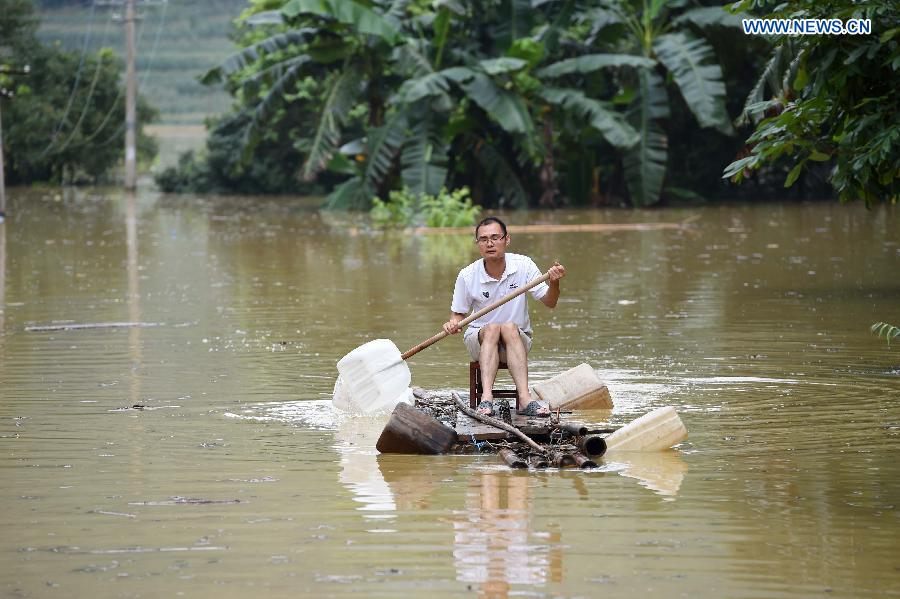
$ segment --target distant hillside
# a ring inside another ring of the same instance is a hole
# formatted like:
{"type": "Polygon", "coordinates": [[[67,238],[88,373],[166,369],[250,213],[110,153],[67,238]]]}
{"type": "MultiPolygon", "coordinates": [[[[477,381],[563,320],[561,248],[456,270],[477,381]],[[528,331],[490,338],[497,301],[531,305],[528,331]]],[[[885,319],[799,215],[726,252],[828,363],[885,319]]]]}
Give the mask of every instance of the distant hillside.
{"type": "MultiPolygon", "coordinates": [[[[235,49],[229,37],[233,29],[232,22],[248,4],[248,0],[169,0],[167,6],[158,3],[144,5],[138,0],[139,12],[143,17],[138,26],[137,65],[142,94],[160,111],[160,122],[168,124],[200,124],[206,116],[226,111],[230,104],[230,98],[223,90],[206,87],[197,82],[197,77],[220,62],[235,49]]],[[[112,16],[120,16],[124,9],[114,6],[94,6],[82,0],[45,0],[36,3],[41,21],[38,35],[46,43],[59,43],[62,47],[80,52],[86,41],[88,49],[94,51],[102,47],[112,48],[124,60],[124,29],[120,21],[113,20],[112,16]]],[[[87,88],[90,80],[90,73],[81,77],[87,88]]]]}

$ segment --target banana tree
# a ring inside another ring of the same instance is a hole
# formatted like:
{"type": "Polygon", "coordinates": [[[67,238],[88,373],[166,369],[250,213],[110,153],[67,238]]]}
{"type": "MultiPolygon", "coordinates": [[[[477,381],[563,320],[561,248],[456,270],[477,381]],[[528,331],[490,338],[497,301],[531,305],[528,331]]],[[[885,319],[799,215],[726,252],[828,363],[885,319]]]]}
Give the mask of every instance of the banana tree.
{"type": "MultiPolygon", "coordinates": [[[[416,194],[434,194],[450,180],[451,186],[469,184],[476,190],[489,187],[491,196],[509,206],[526,206],[530,197],[524,179],[533,157],[539,155],[536,129],[525,99],[509,85],[511,76],[523,69],[527,61],[510,56],[491,56],[494,50],[472,42],[455,43],[469,37],[467,11],[460,5],[447,1],[438,6],[436,13],[416,23],[420,31],[430,29],[430,35],[407,39],[395,47],[392,56],[394,70],[406,79],[388,99],[386,122],[343,148],[346,153],[363,152],[365,160],[355,165],[345,161],[346,172],[353,175],[332,195],[331,204],[348,205],[370,193],[393,173],[399,172],[399,182],[416,194]]],[[[497,36],[486,35],[493,43],[526,27],[521,18],[511,18],[497,36]]],[[[482,18],[479,23],[491,23],[490,19],[482,18]]]]}
{"type": "Polygon", "coordinates": [[[619,80],[621,89],[615,101],[627,105],[628,120],[639,132],[639,141],[624,153],[623,160],[627,184],[632,203],[637,206],[653,205],[659,201],[665,183],[668,155],[668,140],[664,126],[670,114],[671,99],[665,80],[671,80],[700,126],[713,128],[730,135],[734,133],[725,103],[726,91],[721,68],[710,43],[699,35],[710,27],[738,27],[740,19],[719,6],[699,7],[682,0],[603,0],[599,6],[583,13],[580,22],[591,27],[586,43],[589,47],[602,48],[620,55],[641,57],[647,60],[636,71],[623,73],[619,80]]]}
{"type": "Polygon", "coordinates": [[[247,150],[251,151],[277,112],[287,103],[299,100],[301,83],[311,81],[317,95],[309,101],[310,110],[315,116],[310,135],[297,138],[296,145],[304,150],[305,159],[298,169],[298,176],[304,180],[312,180],[332,163],[349,122],[360,112],[368,115],[363,128],[380,129],[385,123],[384,76],[390,72],[393,49],[405,39],[401,21],[392,6],[368,5],[351,0],[290,0],[286,2],[270,2],[275,8],[245,15],[245,24],[271,34],[251,43],[205,75],[203,80],[206,84],[228,79],[236,93],[245,99],[244,111],[251,117],[246,134],[247,150]]]}
{"type": "Polygon", "coordinates": [[[541,185],[541,204],[552,204],[555,193],[553,150],[556,128],[567,122],[578,122],[578,129],[592,129],[614,147],[624,152],[638,143],[638,133],[609,102],[589,97],[580,89],[561,82],[569,74],[585,75],[602,68],[649,68],[656,63],[644,57],[606,54],[556,61],[557,53],[550,52],[557,44],[560,30],[568,23],[574,3],[566,0],[553,18],[544,17],[545,27],[536,28],[521,16],[539,14],[520,0],[512,0],[507,3],[493,3],[497,14],[481,14],[477,21],[470,20],[465,13],[442,8],[434,22],[434,44],[425,44],[416,65],[393,99],[399,106],[425,105],[432,116],[445,111],[444,138],[452,145],[450,175],[462,171],[470,177],[465,181],[479,196],[479,188],[486,186],[501,205],[525,206],[534,195],[526,190],[541,185]],[[446,57],[442,43],[455,33],[454,50],[446,57]],[[452,64],[444,67],[441,59],[445,59],[452,64]],[[489,39],[490,43],[478,43],[479,39],[489,39]]]}

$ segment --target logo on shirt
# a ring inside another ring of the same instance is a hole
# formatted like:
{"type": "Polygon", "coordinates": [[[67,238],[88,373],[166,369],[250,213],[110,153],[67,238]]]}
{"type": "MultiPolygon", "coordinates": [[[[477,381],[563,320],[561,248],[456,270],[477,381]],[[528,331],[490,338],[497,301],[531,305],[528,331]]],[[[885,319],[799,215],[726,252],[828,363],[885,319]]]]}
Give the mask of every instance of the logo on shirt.
{"type": "Polygon", "coordinates": [[[515,283],[510,283],[509,288],[510,289],[514,289],[518,288],[518,285],[515,283]]]}
{"type": "Polygon", "coordinates": [[[485,298],[489,298],[489,292],[485,291],[481,293],[485,298]]]}

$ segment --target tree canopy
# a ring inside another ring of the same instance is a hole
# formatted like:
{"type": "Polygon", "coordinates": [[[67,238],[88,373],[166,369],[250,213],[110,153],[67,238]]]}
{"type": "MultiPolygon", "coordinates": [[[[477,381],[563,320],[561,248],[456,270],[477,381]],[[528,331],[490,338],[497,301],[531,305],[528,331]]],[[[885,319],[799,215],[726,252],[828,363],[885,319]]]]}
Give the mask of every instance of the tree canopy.
{"type": "MultiPolygon", "coordinates": [[[[740,181],[766,165],[787,161],[791,167],[784,183],[786,187],[793,185],[813,164],[822,163],[829,167],[829,178],[841,201],[863,200],[867,206],[882,202],[897,202],[900,197],[900,101],[896,92],[900,62],[900,6],[896,3],[860,3],[847,0],[799,0],[780,6],[766,16],[773,18],[872,19],[873,33],[869,35],[778,36],[773,39],[773,54],[747,100],[744,116],[757,121],[756,129],[747,142],[753,146],[749,154],[728,166],[724,175],[740,181]]],[[[743,0],[737,8],[754,11],[766,11],[766,3],[759,0],[743,0]]]]}
{"type": "MultiPolygon", "coordinates": [[[[124,151],[124,93],[120,80],[121,63],[110,50],[102,50],[95,54],[70,53],[40,44],[35,35],[35,22],[31,0],[8,0],[4,7],[4,18],[0,20],[0,63],[9,70],[20,71],[29,66],[29,74],[0,74],[0,86],[12,91],[12,98],[3,98],[3,140],[7,183],[18,184],[40,181],[64,182],[98,181],[123,159],[124,151]]],[[[154,141],[141,133],[138,139],[139,158],[150,160],[156,152],[154,141]]],[[[141,123],[152,119],[156,112],[143,101],[139,99],[138,116],[141,123]]]]}
{"type": "MultiPolygon", "coordinates": [[[[747,191],[717,180],[730,161],[727,176],[739,180],[757,168],[754,190],[771,198],[785,193],[772,174],[788,171],[780,157],[794,160],[787,181],[792,184],[810,161],[834,164],[830,182],[843,198],[896,197],[896,99],[888,92],[896,69],[896,9],[832,0],[781,5],[772,16],[798,16],[808,3],[806,17],[869,17],[887,28],[877,35],[852,38],[835,36],[768,40],[740,33],[738,11],[766,14],[764,0],[746,0],[728,8],[693,0],[439,0],[253,0],[237,21],[239,50],[205,75],[206,83],[223,82],[235,98],[235,111],[214,124],[207,155],[186,163],[196,173],[229,186],[253,176],[258,181],[279,181],[282,189],[320,183],[330,190],[329,207],[367,208],[373,199],[402,188],[423,196],[466,186],[478,204],[519,207],[628,201],[638,207],[708,193],[733,197],[747,191]],[[211,157],[224,154],[242,158],[216,166],[211,157]],[[766,85],[775,80],[785,82],[766,100],[766,85]],[[740,141],[765,112],[747,147],[740,141]]],[[[191,185],[184,169],[168,179],[191,185]]]]}
{"type": "Polygon", "coordinates": [[[629,195],[632,205],[652,205],[669,192],[670,110],[686,106],[694,121],[684,126],[708,129],[718,144],[733,134],[726,101],[726,81],[715,46],[703,37],[710,32],[733,29],[739,21],[721,7],[686,1],[659,2],[562,0],[410,1],[254,0],[238,21],[240,50],[206,75],[207,83],[224,82],[235,96],[237,117],[246,123],[242,148],[248,164],[258,158],[258,143],[290,142],[298,160],[290,167],[300,181],[341,181],[327,199],[330,206],[363,208],[392,189],[407,188],[413,193],[434,195],[441,188],[469,187],[475,200],[486,205],[522,206],[596,202],[629,195]]]}

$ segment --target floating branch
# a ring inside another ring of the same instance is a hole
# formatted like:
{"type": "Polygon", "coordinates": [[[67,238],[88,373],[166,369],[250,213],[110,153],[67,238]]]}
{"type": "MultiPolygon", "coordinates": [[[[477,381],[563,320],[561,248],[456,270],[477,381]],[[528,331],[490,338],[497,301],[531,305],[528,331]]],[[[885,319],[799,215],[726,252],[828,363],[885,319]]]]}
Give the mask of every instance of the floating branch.
{"type": "MultiPolygon", "coordinates": [[[[166,326],[166,323],[154,322],[101,322],[99,323],[67,323],[48,325],[38,325],[26,326],[24,330],[27,332],[36,332],[57,331],[87,329],[129,328],[148,328],[166,326]]],[[[186,326],[191,323],[184,323],[176,326],[186,326]]]]}
{"type": "Polygon", "coordinates": [[[546,455],[546,450],[540,445],[533,440],[518,429],[499,420],[480,413],[472,409],[462,400],[458,394],[454,392],[452,396],[458,408],[470,417],[515,435],[528,444],[542,455],[546,455]]]}
{"type": "MultiPolygon", "coordinates": [[[[508,227],[510,233],[554,233],[593,232],[602,233],[609,232],[632,231],[676,230],[686,228],[694,219],[687,219],[681,223],[665,222],[619,223],[558,224],[528,225],[512,225],[508,227]]],[[[411,229],[414,234],[471,234],[471,227],[419,227],[411,229]]]]}

